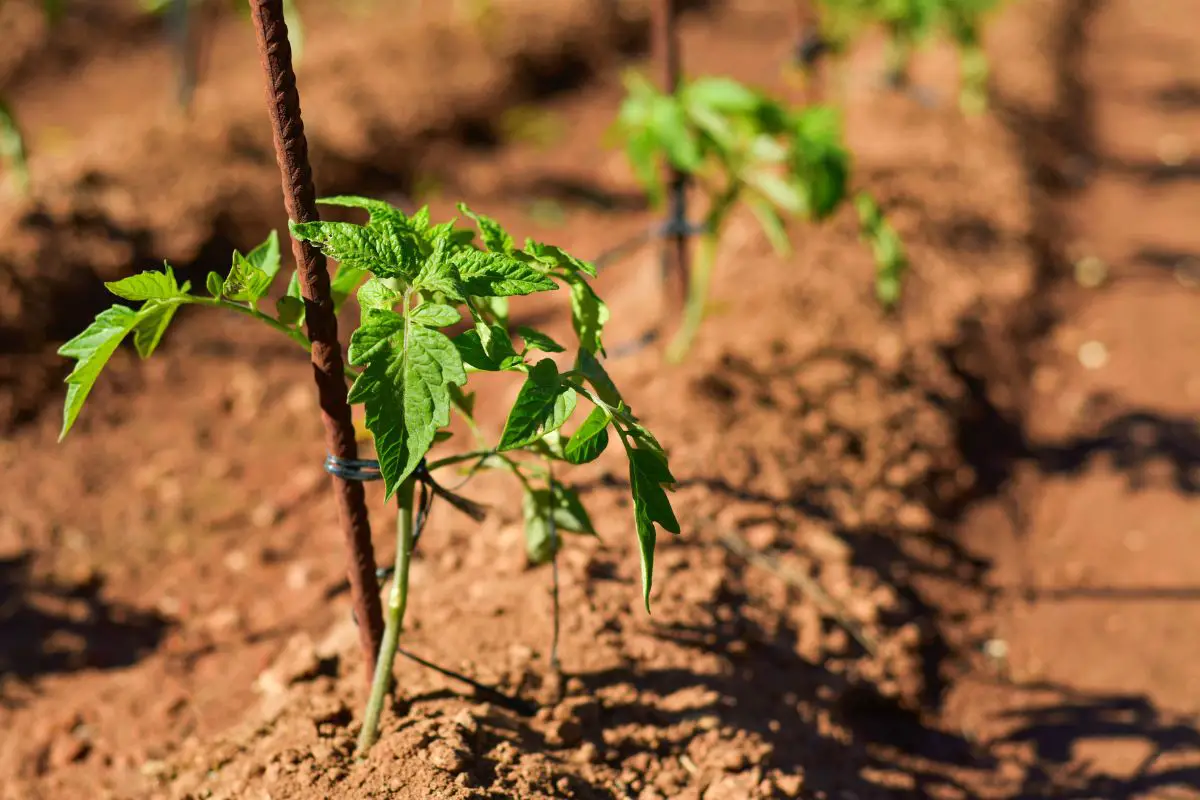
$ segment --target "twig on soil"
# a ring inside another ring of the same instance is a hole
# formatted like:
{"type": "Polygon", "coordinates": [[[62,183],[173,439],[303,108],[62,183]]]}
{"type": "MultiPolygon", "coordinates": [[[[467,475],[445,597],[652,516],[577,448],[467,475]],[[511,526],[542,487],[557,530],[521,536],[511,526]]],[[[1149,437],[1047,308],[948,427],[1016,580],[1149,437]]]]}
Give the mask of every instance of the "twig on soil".
{"type": "Polygon", "coordinates": [[[833,598],[812,578],[785,566],[776,558],[755,549],[739,534],[732,530],[716,526],[715,521],[710,521],[721,544],[748,563],[770,572],[801,591],[837,622],[873,657],[877,657],[879,649],[877,642],[849,614],[842,604],[833,598]]]}
{"type": "MultiPolygon", "coordinates": [[[[318,221],[313,184],[282,0],[251,0],[252,15],[262,67],[266,80],[267,103],[287,213],[292,222],[318,221]]],[[[312,345],[311,356],[329,453],[341,459],[356,460],[357,443],[347,396],[343,361],[325,257],[316,247],[293,237],[293,249],[305,307],[307,332],[312,345]]],[[[372,679],[375,660],[383,634],[382,606],[375,577],[376,568],[363,485],[358,482],[333,476],[349,560],[348,573],[359,629],[367,681],[372,679]]]]}

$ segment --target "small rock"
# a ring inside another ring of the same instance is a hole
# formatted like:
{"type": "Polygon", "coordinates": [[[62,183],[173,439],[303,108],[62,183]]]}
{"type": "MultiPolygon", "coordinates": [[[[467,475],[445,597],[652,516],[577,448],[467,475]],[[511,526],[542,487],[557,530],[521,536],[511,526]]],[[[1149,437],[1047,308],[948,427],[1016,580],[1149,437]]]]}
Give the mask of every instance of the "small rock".
{"type": "Polygon", "coordinates": [[[468,767],[470,754],[454,748],[442,741],[434,741],[426,752],[426,760],[433,766],[448,772],[461,773],[468,767]]]}
{"type": "Polygon", "coordinates": [[[1078,357],[1079,361],[1084,368],[1091,370],[1096,370],[1100,369],[1106,365],[1108,361],[1108,352],[1106,346],[1098,341],[1093,340],[1082,343],[1079,348],[1078,353],[1078,357]]]}
{"type": "Polygon", "coordinates": [[[1089,255],[1078,260],[1074,265],[1075,281],[1084,288],[1096,288],[1103,284],[1107,276],[1107,264],[1095,256],[1089,255]]]}

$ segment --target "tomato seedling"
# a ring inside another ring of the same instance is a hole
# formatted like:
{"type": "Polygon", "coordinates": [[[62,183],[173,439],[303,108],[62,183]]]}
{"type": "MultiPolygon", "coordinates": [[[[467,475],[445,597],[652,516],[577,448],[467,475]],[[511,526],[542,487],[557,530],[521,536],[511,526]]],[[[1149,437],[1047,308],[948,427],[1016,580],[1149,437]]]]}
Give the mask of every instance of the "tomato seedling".
{"type": "MultiPolygon", "coordinates": [[[[796,110],[726,77],[709,77],[683,82],[675,93],[663,93],[642,76],[630,72],[626,79],[627,94],[614,127],[635,173],[655,205],[661,205],[665,195],[661,167],[665,161],[687,175],[693,185],[699,187],[706,201],[698,255],[692,264],[683,322],[667,351],[668,360],[679,361],[685,356],[703,318],[720,237],[731,212],[742,203],[752,212],[777,253],[784,256],[792,250],[783,215],[822,220],[833,214],[846,197],[851,158],[843,143],[839,117],[834,109],[818,105],[796,110]]],[[[863,237],[873,244],[877,262],[877,297],[889,309],[898,299],[900,280],[906,264],[900,241],[870,196],[860,193],[857,198],[863,237]]]]}
{"type": "MultiPolygon", "coordinates": [[[[416,534],[414,488],[436,470],[469,463],[472,469],[500,469],[513,475],[522,487],[527,556],[537,564],[551,559],[559,547],[558,532],[596,533],[575,489],[555,477],[552,464],[578,465],[596,460],[616,436],[627,457],[645,605],[649,609],[656,525],[676,534],[680,528],[665,491],[675,483],[662,446],[633,413],[600,363],[608,308],[587,283],[595,268],[556,247],[530,240],[520,249],[499,223],[460,204],[460,211],[475,222],[484,246],[475,244],[475,230],[456,227],[457,218],[433,225],[427,207],[410,216],[383,201],[346,196],[326,198],[321,203],[367,210],[368,223],[326,222],[291,223],[292,236],[315,244],[340,264],[332,281],[334,304],[340,309],[355,290],[362,320],[350,338],[347,371],[354,381],[348,399],[365,408],[365,423],[372,436],[387,498],[396,497],[400,508],[394,582],[387,605],[385,633],[359,744],[360,752],[374,743],[405,613],[409,559],[416,534]],[[465,390],[471,373],[514,372],[523,381],[496,445],[427,461],[432,446],[448,438],[452,409],[477,430],[473,417],[475,395],[465,390]],[[510,330],[507,298],[561,289],[567,289],[577,345],[569,366],[563,370],[554,359],[569,350],[541,331],[526,327],[510,330]],[[561,433],[583,397],[593,407],[571,434],[561,433]],[[445,330],[463,326],[453,337],[445,330]]],[[[112,293],[139,306],[118,304],[100,313],[88,328],[60,348],[59,354],[77,361],[68,382],[61,440],[71,429],[104,365],[127,336],[144,359],[153,353],[178,309],[190,305],[224,308],[259,320],[307,349],[311,345],[301,326],[305,309],[295,274],[286,292],[274,302],[273,313],[262,309],[282,263],[276,234],[246,255],[235,252],[229,274],[209,273],[206,295],[192,293],[188,282],[180,283],[169,265],[106,284],[112,293]]]]}
{"type": "Polygon", "coordinates": [[[998,8],[1003,0],[816,0],[819,7],[818,15],[824,38],[834,51],[844,51],[852,40],[869,27],[881,26],[887,34],[886,73],[889,83],[898,87],[906,84],[913,51],[941,35],[949,39],[958,50],[960,70],[959,106],[965,113],[980,113],[987,109],[988,60],[982,46],[982,30],[987,16],[998,8]]]}

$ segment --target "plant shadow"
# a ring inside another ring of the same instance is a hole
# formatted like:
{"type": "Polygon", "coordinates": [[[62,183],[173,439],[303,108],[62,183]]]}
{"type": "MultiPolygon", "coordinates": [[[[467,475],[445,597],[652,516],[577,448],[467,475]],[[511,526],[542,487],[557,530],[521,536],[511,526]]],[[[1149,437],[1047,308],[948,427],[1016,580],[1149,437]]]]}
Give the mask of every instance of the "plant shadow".
{"type": "MultiPolygon", "coordinates": [[[[151,653],[163,639],[169,627],[169,621],[155,611],[142,610],[104,599],[103,580],[95,576],[76,584],[34,577],[31,554],[24,553],[17,556],[0,559],[0,689],[11,682],[28,683],[46,675],[84,670],[106,670],[129,666],[151,653]]],[[[4,692],[0,690],[0,702],[4,702],[4,692]]]]}
{"type": "Polygon", "coordinates": [[[996,743],[1032,745],[1037,761],[1028,771],[1015,795],[1018,800],[1045,798],[1072,800],[1100,797],[1123,800],[1157,795],[1167,790],[1200,790],[1200,733],[1195,718],[1165,716],[1145,695],[1093,693],[1049,683],[1030,683],[1017,688],[1057,696],[1053,700],[1036,702],[1000,716],[1015,726],[996,743]],[[1135,744],[1145,751],[1135,767],[1117,773],[1110,764],[1080,759],[1078,749],[1082,746],[1100,742],[1135,744]],[[1188,766],[1158,765],[1165,756],[1177,763],[1180,756],[1188,758],[1188,766]]]}

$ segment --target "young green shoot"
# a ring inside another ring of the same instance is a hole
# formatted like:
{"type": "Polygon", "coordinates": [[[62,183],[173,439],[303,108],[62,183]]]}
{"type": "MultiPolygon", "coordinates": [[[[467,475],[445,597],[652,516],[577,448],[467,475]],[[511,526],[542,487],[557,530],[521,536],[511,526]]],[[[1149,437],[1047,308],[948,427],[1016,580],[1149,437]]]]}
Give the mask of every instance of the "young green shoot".
{"type": "MultiPolygon", "coordinates": [[[[384,639],[359,740],[360,754],[375,742],[407,606],[409,562],[416,533],[413,496],[417,483],[431,481],[429,473],[456,466],[501,470],[513,476],[522,490],[527,555],[535,565],[551,561],[559,547],[559,532],[597,534],[576,490],[549,469],[549,464],[578,465],[596,460],[616,437],[628,461],[635,529],[639,545],[644,603],[649,611],[657,526],[676,534],[680,529],[666,492],[675,484],[663,447],[637,418],[601,364],[607,307],[590,286],[594,267],[554,246],[528,240],[521,249],[497,221],[459,205],[478,230],[483,246],[475,244],[476,231],[456,226],[457,218],[433,225],[427,207],[410,216],[385,202],[359,197],[330,197],[321,203],[366,210],[367,224],[322,221],[290,225],[294,238],[314,243],[339,264],[331,284],[338,309],[355,292],[362,318],[350,338],[347,372],[354,378],[349,401],[364,406],[366,425],[373,439],[387,498],[396,497],[399,507],[394,581],[387,601],[384,639]],[[497,442],[437,458],[428,457],[432,448],[450,438],[451,411],[458,413],[481,438],[473,414],[476,396],[467,389],[471,375],[481,372],[509,372],[522,383],[497,442]],[[565,289],[577,342],[570,348],[534,328],[509,326],[508,298],[565,289]],[[563,430],[575,417],[580,419],[569,434],[563,430]]],[[[209,273],[204,295],[179,282],[170,266],[106,284],[111,292],[136,306],[120,303],[100,313],[87,329],[61,347],[60,354],[77,361],[69,377],[61,438],[70,431],[105,364],[127,336],[143,359],[152,355],[179,307],[194,305],[222,308],[253,317],[308,349],[309,343],[301,328],[304,312],[295,275],[286,292],[272,303],[267,298],[281,268],[279,240],[275,233],[247,255],[235,252],[228,274],[209,273]]]]}
{"type": "MultiPolygon", "coordinates": [[[[835,212],[846,198],[851,159],[843,142],[839,117],[833,109],[819,105],[793,110],[766,95],[725,77],[708,77],[684,82],[675,94],[665,94],[640,75],[627,76],[627,94],[615,126],[632,167],[654,204],[661,205],[665,194],[661,167],[664,160],[690,176],[692,184],[700,189],[706,203],[698,254],[693,263],[684,319],[666,354],[671,362],[684,358],[702,321],[720,239],[732,211],[743,205],[753,214],[778,255],[787,255],[792,250],[784,218],[794,216],[821,221],[835,212]]],[[[873,241],[889,229],[880,216],[871,232],[863,220],[864,235],[873,241]]],[[[878,268],[891,270],[898,282],[900,258],[878,268]]],[[[879,212],[873,201],[864,195],[866,203],[879,212]]]]}
{"type": "Polygon", "coordinates": [[[959,106],[966,114],[981,113],[987,109],[988,60],[982,46],[982,30],[988,16],[1000,6],[1002,0],[817,0],[823,35],[834,51],[844,51],[852,40],[870,27],[881,26],[887,34],[885,57],[887,79],[893,87],[907,85],[910,62],[915,51],[938,37],[944,37],[954,44],[959,54],[960,76],[959,106]]]}

